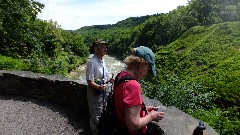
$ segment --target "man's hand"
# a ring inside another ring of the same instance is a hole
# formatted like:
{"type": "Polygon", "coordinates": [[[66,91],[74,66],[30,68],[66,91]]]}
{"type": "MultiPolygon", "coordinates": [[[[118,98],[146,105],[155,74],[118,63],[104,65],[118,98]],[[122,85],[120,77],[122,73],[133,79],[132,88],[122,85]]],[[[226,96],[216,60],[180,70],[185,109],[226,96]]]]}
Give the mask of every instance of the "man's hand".
{"type": "Polygon", "coordinates": [[[99,86],[98,90],[103,91],[105,91],[107,87],[104,83],[103,85],[99,85],[99,86]]]}

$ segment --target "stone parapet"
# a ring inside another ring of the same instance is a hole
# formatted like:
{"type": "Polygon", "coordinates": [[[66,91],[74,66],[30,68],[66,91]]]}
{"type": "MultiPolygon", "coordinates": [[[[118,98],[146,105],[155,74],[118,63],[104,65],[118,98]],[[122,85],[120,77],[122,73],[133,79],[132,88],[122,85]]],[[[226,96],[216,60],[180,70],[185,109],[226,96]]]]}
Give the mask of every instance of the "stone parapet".
{"type": "Polygon", "coordinates": [[[87,94],[87,88],[86,84],[82,84],[79,82],[62,76],[56,75],[52,75],[38,74],[28,71],[8,71],[0,70],[0,94],[3,95],[15,95],[24,96],[45,100],[50,100],[58,103],[64,106],[68,107],[72,107],[86,114],[88,113],[87,98],[86,100],[87,94]]]}

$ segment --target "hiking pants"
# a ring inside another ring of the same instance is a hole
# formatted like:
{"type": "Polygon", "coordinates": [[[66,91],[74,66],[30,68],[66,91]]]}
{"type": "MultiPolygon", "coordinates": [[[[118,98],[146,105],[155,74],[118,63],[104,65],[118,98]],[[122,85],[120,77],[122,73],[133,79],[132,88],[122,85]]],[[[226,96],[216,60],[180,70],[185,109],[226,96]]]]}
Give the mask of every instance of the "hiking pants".
{"type": "Polygon", "coordinates": [[[101,115],[102,110],[103,106],[103,94],[97,94],[96,90],[88,86],[87,93],[87,97],[89,110],[90,116],[90,128],[93,135],[97,135],[97,131],[99,120],[99,118],[101,115]]]}

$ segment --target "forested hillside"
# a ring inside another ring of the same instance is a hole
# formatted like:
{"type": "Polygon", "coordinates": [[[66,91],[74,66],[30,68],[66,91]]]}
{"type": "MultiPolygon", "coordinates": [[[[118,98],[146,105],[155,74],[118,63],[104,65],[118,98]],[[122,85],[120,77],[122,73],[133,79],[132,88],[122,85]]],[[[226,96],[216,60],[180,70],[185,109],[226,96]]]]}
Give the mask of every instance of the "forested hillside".
{"type": "Polygon", "coordinates": [[[240,51],[240,0],[189,0],[188,6],[180,6],[166,14],[157,14],[138,17],[131,17],[124,20],[120,20],[116,24],[89,26],[82,27],[75,31],[69,31],[62,29],[60,25],[51,20],[47,21],[39,19],[35,16],[44,8],[44,5],[33,0],[6,0],[0,2],[0,70],[27,70],[40,73],[65,75],[80,64],[84,64],[89,54],[88,50],[93,40],[97,38],[103,38],[109,42],[108,53],[121,59],[125,58],[129,54],[130,48],[136,47],[140,45],[144,45],[150,48],[155,52],[157,60],[156,66],[158,76],[154,78],[147,78],[142,82],[145,94],[152,98],[155,98],[163,102],[166,106],[173,105],[194,116],[208,123],[221,134],[225,135],[240,134],[239,92],[240,64],[239,65],[240,51]]]}
{"type": "Polygon", "coordinates": [[[229,22],[211,25],[212,26],[196,26],[190,29],[186,32],[177,40],[166,46],[159,47],[159,50],[156,52],[158,76],[146,84],[146,93],[153,98],[156,98],[167,105],[172,105],[177,106],[186,112],[193,115],[197,118],[201,119],[207,122],[216,129],[220,134],[237,134],[239,131],[240,122],[239,124],[240,88],[240,21],[236,22],[229,22]]]}
{"type": "Polygon", "coordinates": [[[160,47],[156,55],[158,59],[157,58],[159,72],[164,76],[171,74],[176,74],[183,79],[193,82],[199,82],[208,87],[208,91],[215,91],[217,95],[218,99],[218,104],[224,107],[238,105],[240,105],[240,63],[240,22],[228,22],[226,23],[216,24],[208,27],[204,26],[197,26],[192,28],[186,32],[177,40],[165,47],[160,47]]]}

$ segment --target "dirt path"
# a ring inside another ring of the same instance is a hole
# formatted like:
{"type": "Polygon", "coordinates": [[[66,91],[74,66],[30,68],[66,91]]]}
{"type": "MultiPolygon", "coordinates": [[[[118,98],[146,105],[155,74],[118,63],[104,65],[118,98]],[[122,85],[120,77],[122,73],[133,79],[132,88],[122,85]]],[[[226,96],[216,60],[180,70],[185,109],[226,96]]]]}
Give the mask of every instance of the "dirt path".
{"type": "Polygon", "coordinates": [[[25,97],[13,96],[0,96],[0,134],[10,135],[40,135],[38,134],[44,135],[48,135],[46,134],[53,135],[90,135],[90,133],[88,117],[79,115],[79,113],[71,109],[67,108],[55,103],[46,101],[38,100],[25,97]]]}

